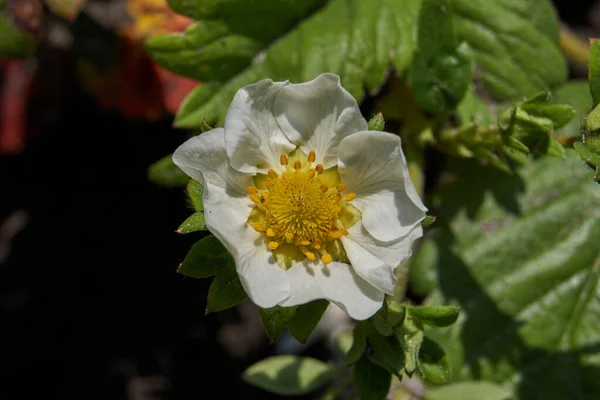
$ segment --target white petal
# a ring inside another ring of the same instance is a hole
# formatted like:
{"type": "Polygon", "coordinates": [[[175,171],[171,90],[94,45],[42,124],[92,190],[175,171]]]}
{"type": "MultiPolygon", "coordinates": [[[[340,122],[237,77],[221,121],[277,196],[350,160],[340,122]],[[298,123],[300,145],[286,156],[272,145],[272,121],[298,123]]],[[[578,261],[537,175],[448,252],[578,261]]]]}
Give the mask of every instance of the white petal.
{"type": "Polygon", "coordinates": [[[230,166],[225,146],[224,131],[221,127],[206,132],[191,138],[178,147],[173,155],[173,160],[176,165],[192,178],[199,181],[205,186],[209,183],[239,194],[246,194],[247,184],[252,177],[235,170],[230,166]]]}
{"type": "Polygon", "coordinates": [[[351,203],[362,212],[362,222],[367,231],[375,238],[381,241],[392,241],[409,234],[413,229],[425,216],[426,208],[419,197],[410,176],[405,158],[401,148],[401,142],[398,136],[383,132],[365,131],[348,136],[340,143],[339,154],[339,172],[342,181],[348,186],[348,190],[355,192],[358,197],[351,203]]]}
{"type": "Polygon", "coordinates": [[[289,295],[289,287],[285,270],[278,266],[267,247],[264,236],[248,226],[247,220],[253,205],[247,196],[238,195],[208,182],[204,189],[204,207],[206,226],[223,244],[233,256],[240,279],[246,292],[252,301],[260,307],[267,308],[275,306],[289,295]]]}
{"type": "Polygon", "coordinates": [[[410,257],[411,253],[411,247],[414,241],[422,236],[422,227],[418,225],[406,236],[391,242],[382,242],[372,237],[367,230],[363,227],[360,221],[348,230],[348,235],[341,238],[344,248],[351,263],[357,274],[381,291],[392,295],[397,281],[394,271],[400,264],[410,257]]]}
{"type": "Polygon", "coordinates": [[[338,75],[326,73],[309,82],[298,84],[292,84],[285,87],[279,92],[275,102],[275,113],[280,126],[288,138],[297,145],[307,154],[312,150],[316,151],[317,161],[327,168],[335,166],[337,162],[338,147],[341,140],[350,134],[367,129],[367,123],[361,114],[355,99],[342,87],[338,75]]]}
{"type": "Polygon", "coordinates": [[[274,102],[277,95],[282,88],[288,84],[287,82],[274,82],[270,79],[266,79],[238,90],[227,112],[224,125],[227,150],[233,168],[245,173],[254,174],[258,172],[266,174],[271,167],[277,171],[282,170],[279,160],[282,153],[289,154],[295,147],[284,135],[276,120],[274,113],[274,102]]]}
{"type": "Polygon", "coordinates": [[[350,265],[335,262],[327,264],[305,261],[295,265],[287,271],[290,288],[290,297],[281,303],[282,306],[291,306],[303,304],[318,299],[327,299],[347,312],[353,319],[364,320],[373,315],[382,305],[384,293],[375,288],[356,274],[350,265]]]}

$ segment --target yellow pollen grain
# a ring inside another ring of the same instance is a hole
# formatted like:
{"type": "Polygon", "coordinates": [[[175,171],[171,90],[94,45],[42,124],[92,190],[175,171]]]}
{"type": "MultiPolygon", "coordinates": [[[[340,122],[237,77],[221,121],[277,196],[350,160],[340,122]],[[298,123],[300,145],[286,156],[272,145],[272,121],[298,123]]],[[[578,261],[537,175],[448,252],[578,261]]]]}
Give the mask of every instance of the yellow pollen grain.
{"type": "Polygon", "coordinates": [[[258,194],[252,194],[251,193],[250,198],[254,203],[259,204],[261,203],[261,200],[258,194]]]}
{"type": "Polygon", "coordinates": [[[255,223],[253,226],[254,229],[258,232],[263,232],[264,230],[264,228],[262,224],[260,223],[255,223]]]}
{"type": "Polygon", "coordinates": [[[342,235],[342,231],[338,230],[334,231],[331,232],[331,237],[336,238],[334,239],[339,239],[342,235]]]}
{"type": "Polygon", "coordinates": [[[300,244],[305,246],[310,245],[310,241],[306,240],[302,240],[301,239],[300,244]]]}
{"type": "Polygon", "coordinates": [[[346,189],[347,187],[347,185],[343,183],[340,183],[336,185],[336,189],[339,191],[342,191],[346,189]]]}
{"type": "Polygon", "coordinates": [[[347,201],[351,201],[355,199],[356,197],[356,193],[350,192],[352,193],[347,193],[345,197],[346,202],[347,201]]]}
{"type": "Polygon", "coordinates": [[[327,264],[331,263],[333,261],[331,255],[330,255],[326,253],[324,254],[323,254],[321,258],[324,263],[327,264]]]}
{"type": "Polygon", "coordinates": [[[312,163],[313,162],[315,162],[316,158],[316,154],[314,150],[311,150],[309,153],[308,157],[308,161],[312,163]]]}
{"type": "Polygon", "coordinates": [[[265,193],[264,191],[261,195],[262,197],[265,201],[269,199],[270,193],[265,191],[265,193]]]}
{"type": "Polygon", "coordinates": [[[341,196],[338,192],[333,198],[333,200],[335,203],[339,203],[340,202],[342,197],[341,196]]]}
{"type": "Polygon", "coordinates": [[[247,190],[248,194],[256,194],[258,193],[258,189],[257,188],[253,186],[249,186],[248,188],[247,186],[247,190]]]}
{"type": "Polygon", "coordinates": [[[294,234],[290,232],[286,232],[284,235],[286,239],[293,239],[294,235],[294,234]]]}
{"type": "Polygon", "coordinates": [[[270,237],[274,237],[275,235],[275,233],[273,229],[269,227],[266,232],[267,236],[270,237]]]}
{"type": "Polygon", "coordinates": [[[314,177],[316,173],[314,169],[312,169],[307,172],[309,173],[307,173],[310,178],[313,178],[314,177]]]}
{"type": "Polygon", "coordinates": [[[340,212],[341,211],[341,207],[337,206],[336,206],[331,209],[332,213],[336,214],[340,212]]]}
{"type": "Polygon", "coordinates": [[[272,241],[268,243],[268,248],[272,250],[274,250],[278,248],[279,247],[279,243],[275,242],[276,241],[272,241]]]}
{"type": "Polygon", "coordinates": [[[323,166],[320,164],[318,164],[315,168],[315,169],[318,174],[322,174],[324,170],[323,166]]]}
{"type": "Polygon", "coordinates": [[[267,189],[272,189],[274,186],[275,185],[271,182],[266,182],[265,185],[267,189]]]}
{"type": "Polygon", "coordinates": [[[268,176],[272,179],[278,178],[277,177],[278,175],[277,174],[273,169],[269,169],[268,174],[268,176]]]}
{"type": "Polygon", "coordinates": [[[298,160],[297,159],[294,163],[294,169],[298,170],[301,169],[302,166],[300,161],[298,160]]]}
{"type": "Polygon", "coordinates": [[[309,251],[305,253],[305,255],[309,260],[314,261],[316,258],[315,254],[309,251]]]}
{"type": "Polygon", "coordinates": [[[319,250],[321,247],[322,246],[318,243],[314,243],[313,246],[316,250],[319,250]]]}
{"type": "Polygon", "coordinates": [[[285,154],[281,154],[280,157],[280,164],[284,166],[287,165],[288,165],[288,158],[285,154]]]}
{"type": "Polygon", "coordinates": [[[321,184],[319,187],[321,191],[325,192],[323,193],[327,192],[328,188],[329,187],[325,184],[321,184]]]}

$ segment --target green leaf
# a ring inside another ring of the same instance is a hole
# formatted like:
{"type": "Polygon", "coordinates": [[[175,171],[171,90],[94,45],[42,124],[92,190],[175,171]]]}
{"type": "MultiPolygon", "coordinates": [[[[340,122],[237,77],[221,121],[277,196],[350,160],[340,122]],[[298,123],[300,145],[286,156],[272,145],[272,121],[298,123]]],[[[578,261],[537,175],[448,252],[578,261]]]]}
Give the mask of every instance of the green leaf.
{"type": "Polygon", "coordinates": [[[422,323],[433,326],[444,327],[452,325],[457,320],[460,310],[460,308],[452,306],[409,306],[407,308],[410,315],[415,319],[422,323]]]}
{"type": "Polygon", "coordinates": [[[285,330],[292,319],[298,307],[287,307],[275,306],[275,307],[267,309],[260,308],[259,311],[262,324],[269,339],[269,343],[274,343],[285,330]]]}
{"type": "Polygon", "coordinates": [[[244,290],[235,267],[234,261],[228,253],[226,256],[219,257],[222,263],[220,268],[216,277],[210,285],[208,294],[206,312],[215,312],[224,310],[236,306],[247,298],[247,294],[244,290]]]}
{"type": "Polygon", "coordinates": [[[595,108],[600,102],[600,43],[598,40],[594,40],[590,47],[590,55],[588,77],[591,96],[593,100],[592,104],[592,108],[595,108]]]}
{"type": "Polygon", "coordinates": [[[20,30],[11,20],[8,14],[4,11],[0,10],[0,56],[8,58],[20,59],[30,57],[35,53],[38,43],[36,37],[29,33],[20,30]]]}
{"type": "Polygon", "coordinates": [[[514,389],[520,399],[557,398],[596,399],[600,384],[597,378],[600,370],[600,331],[598,327],[598,311],[600,307],[600,250],[598,243],[600,232],[600,188],[590,183],[588,167],[571,150],[567,150],[567,160],[545,157],[518,168],[515,175],[506,175],[457,158],[449,174],[458,177],[452,182],[441,185],[432,200],[439,218],[450,222],[447,228],[439,230],[431,242],[437,249],[434,257],[416,257],[411,265],[413,275],[435,274],[437,287],[426,301],[427,306],[455,304],[461,307],[463,316],[449,328],[429,328],[427,333],[444,347],[452,364],[453,381],[484,379],[504,384],[514,389]]]}
{"type": "Polygon", "coordinates": [[[423,378],[432,383],[437,384],[445,384],[451,379],[451,368],[450,363],[443,349],[436,342],[425,336],[420,346],[418,354],[418,368],[423,378]]]}
{"type": "MultiPolygon", "coordinates": [[[[181,127],[197,127],[203,118],[221,123],[235,93],[239,88],[266,78],[278,81],[306,82],[325,72],[331,72],[339,74],[343,85],[359,102],[364,95],[365,86],[370,92],[377,92],[388,75],[390,64],[395,67],[396,72],[402,73],[410,63],[415,45],[414,35],[420,0],[376,0],[362,1],[331,0],[308,18],[295,25],[285,24],[289,31],[278,31],[279,36],[265,45],[248,66],[229,79],[223,80],[221,75],[207,76],[204,80],[210,84],[204,84],[192,92],[184,101],[176,117],[176,124],[181,127]]],[[[207,14],[213,18],[221,18],[227,24],[228,16],[223,10],[228,9],[245,22],[251,21],[251,15],[258,15],[269,9],[261,18],[268,16],[268,23],[251,23],[257,30],[266,29],[279,19],[273,17],[271,2],[244,1],[220,2],[215,0],[213,9],[220,8],[222,12],[207,14]],[[240,11],[233,10],[234,5],[240,7],[240,11]]],[[[200,3],[194,1],[187,14],[205,18],[206,13],[193,11],[200,3]]],[[[278,10],[286,8],[290,2],[281,0],[273,6],[278,10]]],[[[290,4],[302,4],[299,0],[290,4]]]]}
{"type": "Polygon", "coordinates": [[[148,179],[155,184],[167,187],[184,187],[190,179],[182,170],[173,163],[172,159],[172,155],[168,155],[151,165],[148,169],[148,179]]]}
{"type": "Polygon", "coordinates": [[[385,369],[392,374],[399,375],[405,364],[404,352],[401,344],[396,336],[386,336],[374,335],[369,339],[371,351],[367,353],[370,360],[374,363],[385,369]]]}
{"type": "Polygon", "coordinates": [[[419,16],[417,47],[413,60],[411,78],[414,97],[417,104],[425,110],[436,113],[446,112],[455,109],[471,84],[472,62],[469,47],[466,43],[459,43],[455,33],[453,13],[450,0],[423,0],[419,16]]]}
{"type": "Polygon", "coordinates": [[[366,338],[364,326],[366,322],[358,322],[355,327],[353,331],[353,338],[352,345],[348,352],[346,353],[345,358],[346,363],[350,365],[356,363],[363,355],[365,351],[366,347],[366,338]]]}
{"type": "Polygon", "coordinates": [[[514,398],[511,392],[505,388],[490,382],[480,381],[466,381],[439,388],[430,389],[426,391],[425,398],[427,400],[508,400],[514,398]]]}
{"type": "Polygon", "coordinates": [[[206,230],[205,221],[203,212],[195,212],[183,222],[177,230],[178,233],[183,234],[187,234],[193,232],[199,231],[206,230]]]}
{"type": "Polygon", "coordinates": [[[383,131],[385,127],[385,121],[381,112],[379,112],[379,113],[372,117],[368,122],[368,130],[377,131],[383,131]]]}
{"type": "Polygon", "coordinates": [[[555,104],[568,104],[574,108],[576,112],[575,117],[560,129],[556,130],[555,134],[576,137],[580,136],[580,131],[581,121],[586,114],[592,109],[592,99],[590,93],[589,86],[587,81],[571,81],[559,87],[553,91],[553,97],[552,102],[555,104]]]}
{"type": "Polygon", "coordinates": [[[321,319],[324,313],[329,305],[329,301],[325,300],[316,300],[309,303],[298,306],[288,326],[291,335],[299,341],[304,344],[321,319]]]}
{"type": "Polygon", "coordinates": [[[489,90],[498,100],[515,99],[525,96],[530,96],[540,91],[557,86],[566,80],[567,72],[566,63],[559,47],[559,25],[556,13],[550,0],[452,0],[452,8],[458,40],[467,42],[472,51],[475,65],[481,72],[481,77],[489,90]]]}
{"type": "Polygon", "coordinates": [[[389,390],[391,383],[391,374],[381,367],[375,364],[366,356],[362,356],[355,365],[353,369],[353,381],[355,389],[361,400],[381,400],[385,399],[389,390]]]}
{"type": "Polygon", "coordinates": [[[222,264],[228,263],[226,260],[229,255],[227,251],[215,236],[210,235],[198,241],[192,246],[184,260],[180,265],[177,272],[185,276],[195,278],[205,278],[213,276],[222,268],[222,264]]]}
{"type": "Polygon", "coordinates": [[[279,395],[290,396],[296,396],[306,394],[316,390],[332,380],[335,373],[335,369],[321,361],[307,357],[301,357],[293,355],[281,355],[267,358],[262,360],[246,369],[241,378],[246,382],[265,390],[279,395]]]}
{"type": "Polygon", "coordinates": [[[187,185],[186,190],[191,204],[196,212],[204,211],[203,202],[203,196],[204,190],[203,185],[199,182],[195,180],[191,179],[187,185]]]}

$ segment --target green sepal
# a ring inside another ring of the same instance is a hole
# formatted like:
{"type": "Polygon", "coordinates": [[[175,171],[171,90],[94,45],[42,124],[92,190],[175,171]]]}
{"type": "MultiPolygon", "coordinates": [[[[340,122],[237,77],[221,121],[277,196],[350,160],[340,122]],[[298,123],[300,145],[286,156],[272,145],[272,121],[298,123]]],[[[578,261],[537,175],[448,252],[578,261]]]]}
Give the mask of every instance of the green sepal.
{"type": "Polygon", "coordinates": [[[180,168],[175,165],[172,159],[172,155],[168,155],[153,163],[148,169],[148,179],[155,184],[166,187],[185,187],[190,179],[180,168]]]}
{"type": "Polygon", "coordinates": [[[227,263],[226,257],[230,257],[226,250],[218,239],[214,236],[210,235],[196,242],[191,248],[183,261],[178,267],[177,272],[185,276],[193,278],[207,278],[216,275],[222,267],[222,264],[227,263]]]}
{"type": "Polygon", "coordinates": [[[290,321],[288,327],[290,334],[300,342],[304,344],[317,325],[329,305],[329,301],[320,299],[322,300],[317,300],[301,305],[297,307],[294,315],[290,321]]]}
{"type": "Polygon", "coordinates": [[[383,131],[385,127],[385,121],[381,112],[379,112],[368,121],[368,130],[373,131],[383,131]]]}
{"type": "Polygon", "coordinates": [[[378,333],[384,336],[388,336],[393,334],[396,327],[401,326],[404,321],[406,313],[405,305],[393,303],[388,305],[385,301],[382,307],[372,318],[372,321],[375,328],[378,333]]]}
{"type": "Polygon", "coordinates": [[[203,185],[199,182],[193,179],[188,182],[186,189],[187,194],[190,202],[192,206],[196,212],[200,212],[204,210],[203,203],[203,196],[204,190],[203,185]]]}
{"type": "Polygon", "coordinates": [[[286,307],[276,306],[268,309],[260,308],[259,309],[260,318],[270,343],[271,344],[275,343],[280,336],[285,330],[294,316],[298,306],[290,307],[286,307]]]}
{"type": "Polygon", "coordinates": [[[216,277],[210,285],[207,300],[206,313],[221,311],[236,306],[248,297],[241,283],[232,257],[228,254],[218,257],[222,264],[221,264],[216,277]]]}
{"type": "Polygon", "coordinates": [[[177,233],[183,234],[187,234],[193,232],[206,230],[205,220],[203,212],[196,212],[191,215],[181,224],[177,230],[177,233]]]}
{"type": "Polygon", "coordinates": [[[458,318],[460,311],[460,307],[450,306],[407,306],[407,311],[414,319],[420,323],[432,326],[445,327],[452,325],[458,318]]]}

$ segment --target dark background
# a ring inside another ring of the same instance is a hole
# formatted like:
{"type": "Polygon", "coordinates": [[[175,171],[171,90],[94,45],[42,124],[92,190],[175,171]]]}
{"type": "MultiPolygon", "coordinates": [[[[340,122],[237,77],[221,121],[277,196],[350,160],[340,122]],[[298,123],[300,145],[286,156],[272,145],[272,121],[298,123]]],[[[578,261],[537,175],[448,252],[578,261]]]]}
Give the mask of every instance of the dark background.
{"type": "MultiPolygon", "coordinates": [[[[44,78],[45,68],[62,69],[60,86],[30,101],[29,112],[37,117],[27,128],[32,130],[22,153],[0,157],[0,220],[2,224],[2,245],[11,252],[0,266],[0,399],[16,399],[36,397],[70,399],[177,399],[230,398],[255,399],[276,398],[242,382],[239,377],[244,368],[274,352],[262,335],[250,343],[243,357],[236,356],[218,336],[227,325],[238,324],[247,318],[235,310],[204,316],[204,309],[209,280],[191,280],[178,275],[175,269],[199,234],[180,236],[174,231],[189,214],[183,190],[160,188],[147,180],[147,166],[175,149],[187,137],[185,132],[172,129],[170,120],[150,123],[125,119],[117,113],[103,110],[73,79],[73,54],[40,49],[42,62],[37,74],[44,78]],[[140,393],[155,391],[155,397],[140,397],[140,393]]],[[[561,19],[570,26],[590,33],[598,29],[600,7],[592,12],[595,1],[555,0],[561,19]]],[[[308,353],[325,359],[329,356],[323,346],[308,348],[308,353]]],[[[246,340],[247,329],[256,329],[255,321],[238,331],[239,340],[246,340]]]]}

